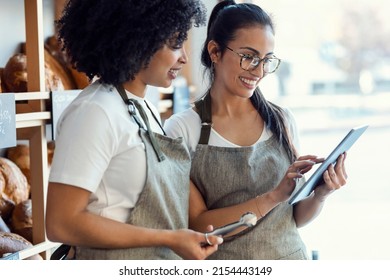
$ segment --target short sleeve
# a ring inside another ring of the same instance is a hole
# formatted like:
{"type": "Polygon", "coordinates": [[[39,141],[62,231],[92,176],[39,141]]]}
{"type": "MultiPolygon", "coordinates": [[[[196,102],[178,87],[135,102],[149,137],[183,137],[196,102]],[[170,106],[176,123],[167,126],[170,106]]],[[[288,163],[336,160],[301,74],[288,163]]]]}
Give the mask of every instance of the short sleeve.
{"type": "Polygon", "coordinates": [[[175,138],[179,137],[183,137],[185,143],[191,152],[194,152],[197,144],[199,140],[201,127],[201,121],[197,113],[191,108],[181,112],[173,115],[165,121],[164,125],[164,129],[168,136],[175,138]]]}
{"type": "Polygon", "coordinates": [[[59,132],[56,139],[56,150],[54,154],[49,181],[62,183],[76,186],[84,188],[92,192],[96,190],[115,150],[117,137],[111,127],[110,121],[103,108],[96,104],[86,104],[84,103],[70,111],[62,118],[59,124],[59,132]]]}
{"type": "Polygon", "coordinates": [[[288,126],[289,131],[291,134],[292,139],[294,147],[295,147],[298,152],[300,151],[300,142],[299,137],[300,139],[299,132],[295,118],[291,110],[287,108],[284,108],[284,110],[288,126]]]}

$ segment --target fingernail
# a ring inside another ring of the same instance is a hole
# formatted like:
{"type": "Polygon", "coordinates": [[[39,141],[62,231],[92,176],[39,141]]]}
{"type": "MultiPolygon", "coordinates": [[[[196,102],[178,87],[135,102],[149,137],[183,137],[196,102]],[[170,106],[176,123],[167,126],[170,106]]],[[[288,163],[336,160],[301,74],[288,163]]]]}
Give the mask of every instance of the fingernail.
{"type": "Polygon", "coordinates": [[[217,237],[217,242],[218,244],[222,244],[223,242],[223,238],[221,237],[217,237]]]}

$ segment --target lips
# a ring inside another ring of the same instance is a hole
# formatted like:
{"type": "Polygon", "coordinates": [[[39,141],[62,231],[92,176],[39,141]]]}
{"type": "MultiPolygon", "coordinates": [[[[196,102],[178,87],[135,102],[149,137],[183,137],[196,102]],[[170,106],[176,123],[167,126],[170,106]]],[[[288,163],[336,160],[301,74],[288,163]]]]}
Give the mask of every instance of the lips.
{"type": "Polygon", "coordinates": [[[256,86],[256,85],[258,81],[259,80],[254,80],[241,77],[238,78],[244,83],[248,85],[254,87],[252,86],[256,86]]]}
{"type": "Polygon", "coordinates": [[[173,78],[176,78],[178,76],[180,69],[171,69],[168,71],[169,75],[173,78]]]}

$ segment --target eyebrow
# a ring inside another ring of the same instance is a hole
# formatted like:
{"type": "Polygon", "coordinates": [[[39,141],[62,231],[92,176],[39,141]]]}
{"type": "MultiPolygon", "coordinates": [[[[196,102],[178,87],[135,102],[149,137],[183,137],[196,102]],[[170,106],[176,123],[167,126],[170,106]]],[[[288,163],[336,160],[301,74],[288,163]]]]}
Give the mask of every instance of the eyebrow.
{"type": "MultiPolygon", "coordinates": [[[[238,49],[243,50],[249,50],[253,52],[257,55],[261,54],[260,53],[259,51],[253,48],[249,47],[241,47],[238,49]]],[[[264,55],[266,56],[275,54],[274,53],[274,52],[270,52],[266,54],[264,55]]]]}

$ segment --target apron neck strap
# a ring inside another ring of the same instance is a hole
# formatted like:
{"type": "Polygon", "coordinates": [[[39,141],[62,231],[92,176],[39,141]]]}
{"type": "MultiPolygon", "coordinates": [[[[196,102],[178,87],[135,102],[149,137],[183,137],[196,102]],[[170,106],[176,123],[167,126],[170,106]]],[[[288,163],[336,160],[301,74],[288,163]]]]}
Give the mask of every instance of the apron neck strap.
{"type": "Polygon", "coordinates": [[[198,144],[208,144],[209,139],[212,125],[211,108],[211,96],[209,91],[208,91],[203,99],[201,99],[195,102],[195,106],[197,110],[196,110],[201,120],[201,133],[200,138],[198,144]]]}
{"type": "MultiPolygon", "coordinates": [[[[147,134],[155,152],[157,157],[160,162],[164,160],[165,156],[162,152],[159,145],[158,144],[151,128],[150,129],[150,124],[147,115],[142,106],[137,100],[128,98],[123,86],[119,85],[121,86],[116,86],[116,88],[124,102],[127,105],[129,114],[135,121],[139,127],[141,129],[145,129],[136,112],[135,108],[137,109],[146,126],[146,130],[147,134]]],[[[156,118],[152,112],[154,118],[157,119],[156,118]]],[[[160,123],[158,122],[160,126],[161,127],[160,123]]],[[[148,105],[149,111],[150,109],[148,105]]]]}

